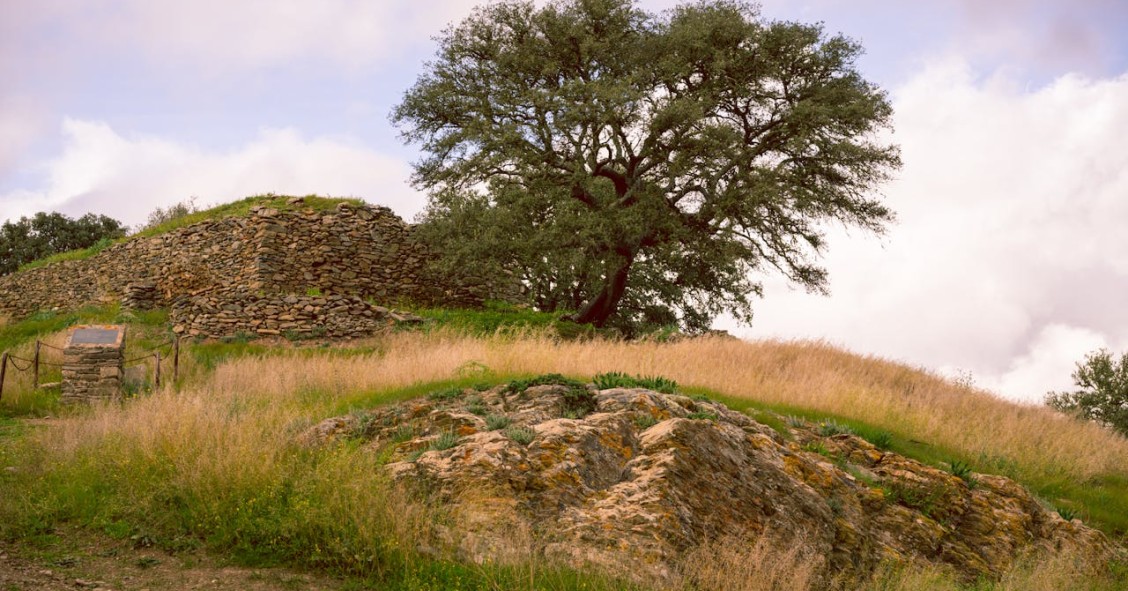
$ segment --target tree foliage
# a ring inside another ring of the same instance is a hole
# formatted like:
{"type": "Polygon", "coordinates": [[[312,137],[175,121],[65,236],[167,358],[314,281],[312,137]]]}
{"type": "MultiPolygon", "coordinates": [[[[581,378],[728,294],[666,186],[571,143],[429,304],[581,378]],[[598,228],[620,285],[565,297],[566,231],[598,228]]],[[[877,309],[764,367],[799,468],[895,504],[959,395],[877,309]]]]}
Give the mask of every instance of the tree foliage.
{"type": "Polygon", "coordinates": [[[1077,363],[1077,369],[1072,375],[1075,385],[1080,389],[1073,392],[1052,392],[1046,395],[1046,404],[1054,409],[1097,422],[1116,431],[1123,436],[1128,437],[1128,354],[1123,354],[1117,361],[1109,351],[1102,349],[1086,356],[1085,361],[1077,363]]]}
{"type": "Polygon", "coordinates": [[[29,218],[25,216],[15,222],[7,221],[0,227],[0,274],[7,274],[16,271],[21,265],[59,253],[88,248],[102,241],[125,236],[125,228],[118,220],[102,215],[86,214],[76,220],[59,213],[40,212],[29,218]]]}
{"type": "Polygon", "coordinates": [[[824,247],[823,224],[833,220],[879,233],[893,214],[870,194],[900,163],[897,147],[882,143],[877,134],[890,123],[891,109],[883,92],[863,79],[853,67],[861,47],[844,36],[826,36],[819,25],[762,21],[753,5],[733,0],[705,0],[656,15],[637,9],[632,0],[558,0],[538,9],[532,2],[512,0],[483,6],[441,36],[438,53],[391,115],[407,141],[421,144],[425,157],[415,165],[414,183],[431,194],[423,219],[423,237],[439,244],[450,266],[475,266],[517,273],[543,311],[576,310],[575,320],[594,323],[677,322],[690,329],[704,329],[718,312],[729,310],[743,320],[751,317],[750,297],[760,291],[751,274],[773,268],[810,290],[825,291],[828,275],[814,260],[824,247]]]}

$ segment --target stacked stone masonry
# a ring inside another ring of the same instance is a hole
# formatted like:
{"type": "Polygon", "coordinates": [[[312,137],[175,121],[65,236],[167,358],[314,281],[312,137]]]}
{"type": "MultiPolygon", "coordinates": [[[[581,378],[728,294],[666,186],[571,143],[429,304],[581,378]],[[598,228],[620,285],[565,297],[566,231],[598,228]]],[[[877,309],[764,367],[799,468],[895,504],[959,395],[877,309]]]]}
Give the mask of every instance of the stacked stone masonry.
{"type": "Polygon", "coordinates": [[[66,404],[115,399],[120,396],[124,357],[124,332],[118,327],[107,327],[118,331],[117,342],[105,344],[87,344],[73,343],[69,337],[63,352],[64,358],[62,372],[61,401],[66,404]]]}
{"type": "Polygon", "coordinates": [[[183,298],[172,305],[172,316],[177,334],[202,338],[244,335],[251,336],[282,336],[294,339],[313,338],[352,338],[368,336],[392,323],[419,321],[415,317],[399,314],[384,307],[374,305],[356,296],[301,296],[293,294],[265,295],[245,291],[237,293],[225,292],[215,296],[206,294],[183,298]]]}
{"type": "Polygon", "coordinates": [[[268,331],[354,335],[372,333],[391,319],[372,303],[471,306],[487,300],[520,301],[519,291],[513,281],[493,281],[467,273],[462,277],[439,276],[427,269],[433,255],[412,237],[412,227],[385,207],[339,203],[334,211],[316,211],[293,199],[294,210],[254,207],[248,216],[205,221],[157,236],[134,239],[111,247],[87,259],[60,262],[0,278],[0,315],[16,320],[42,310],[59,310],[124,300],[131,305],[173,308],[173,321],[186,333],[219,337],[241,333],[274,334],[268,331]],[[145,285],[136,295],[123,298],[130,285],[145,285]]]}
{"type": "Polygon", "coordinates": [[[127,286],[122,299],[122,307],[134,310],[148,310],[154,308],[158,299],[158,294],[156,286],[151,283],[135,283],[127,286]]]}

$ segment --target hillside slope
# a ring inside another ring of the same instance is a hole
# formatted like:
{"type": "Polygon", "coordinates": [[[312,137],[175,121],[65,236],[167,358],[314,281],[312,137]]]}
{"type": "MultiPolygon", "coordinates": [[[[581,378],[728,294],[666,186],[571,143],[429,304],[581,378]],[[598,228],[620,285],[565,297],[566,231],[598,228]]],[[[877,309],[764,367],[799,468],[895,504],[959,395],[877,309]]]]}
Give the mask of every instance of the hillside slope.
{"type": "MultiPolygon", "coordinates": [[[[631,584],[590,571],[544,563],[544,554],[513,557],[514,563],[478,563],[434,540],[452,539],[450,507],[395,484],[388,473],[399,457],[365,446],[363,437],[345,437],[337,444],[309,448],[300,435],[318,422],[347,413],[359,421],[392,403],[423,397],[442,399],[450,388],[491,387],[553,371],[585,382],[604,371],[666,376],[704,410],[690,411],[672,424],[714,424],[704,413],[736,417],[716,402],[774,430],[755,429],[809,466],[841,478],[841,457],[862,475],[881,467],[848,459],[875,440],[894,454],[922,462],[913,472],[960,487],[958,472],[983,481],[967,498],[1006,488],[996,474],[1026,486],[1007,493],[1050,529],[1075,526],[1059,515],[1078,518],[1122,544],[1128,512],[1128,442],[1093,425],[1074,421],[1042,408],[1018,406],[899,364],[858,356],[818,343],[743,342],[718,337],[671,343],[561,340],[518,331],[485,337],[434,329],[393,334],[332,347],[273,341],[188,343],[181,382],[114,406],[71,412],[30,424],[16,418],[0,431],[4,494],[0,499],[0,535],[20,540],[68,523],[128,538],[140,535],[167,549],[204,547],[245,564],[286,564],[362,578],[377,588],[465,588],[622,588],[631,584]],[[860,437],[820,434],[848,427],[860,437]]],[[[986,565],[1002,589],[1018,589],[1032,577],[1060,581],[1059,588],[1113,589],[1125,582],[1117,563],[1033,562],[1008,551],[1010,558],[986,565]]],[[[958,572],[872,558],[878,562],[872,589],[900,588],[887,581],[940,581],[920,588],[958,588],[958,572]]],[[[777,552],[752,538],[736,542],[707,535],[695,537],[688,556],[716,558],[719,572],[747,562],[751,552],[777,552]]],[[[807,589],[797,578],[805,555],[795,554],[784,586],[743,588],[807,589]]],[[[921,498],[887,505],[920,512],[921,498]]],[[[425,470],[435,459],[425,453],[413,466],[425,470]]],[[[855,505],[846,498],[838,509],[849,515],[855,505]]],[[[424,440],[405,430],[402,441],[424,440]]],[[[11,408],[8,389],[0,409],[11,408]]],[[[27,342],[13,348],[27,354],[27,342]]]]}

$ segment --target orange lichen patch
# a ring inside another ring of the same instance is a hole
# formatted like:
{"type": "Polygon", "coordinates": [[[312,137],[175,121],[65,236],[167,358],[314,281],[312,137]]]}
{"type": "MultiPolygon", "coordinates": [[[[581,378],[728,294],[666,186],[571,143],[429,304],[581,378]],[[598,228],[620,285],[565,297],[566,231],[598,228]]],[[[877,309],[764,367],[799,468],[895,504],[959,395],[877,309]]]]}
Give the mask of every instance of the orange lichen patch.
{"type": "Polygon", "coordinates": [[[581,485],[582,481],[579,475],[573,470],[566,469],[564,470],[554,470],[548,474],[548,480],[554,482],[559,486],[571,487],[581,485]]]}
{"type": "Polygon", "coordinates": [[[753,433],[748,435],[747,440],[753,449],[760,450],[775,448],[776,444],[769,436],[759,433],[753,433]]]}
{"type": "Polygon", "coordinates": [[[798,455],[788,455],[783,458],[784,469],[790,475],[817,489],[824,490],[832,488],[836,483],[835,473],[832,468],[825,467],[820,463],[808,461],[798,455]]]}
{"type": "Polygon", "coordinates": [[[863,465],[872,466],[880,462],[884,454],[878,450],[874,449],[863,450],[858,449],[851,452],[848,457],[852,463],[863,465]]]}
{"type": "Polygon", "coordinates": [[[648,399],[645,395],[640,395],[637,400],[640,404],[650,416],[659,421],[662,421],[671,418],[672,414],[667,410],[655,405],[647,404],[648,399]]]}
{"type": "Polygon", "coordinates": [[[457,429],[457,434],[460,436],[467,436],[475,434],[480,431],[472,426],[463,424],[465,425],[460,425],[457,429]]]}
{"type": "Polygon", "coordinates": [[[632,447],[628,443],[624,441],[621,435],[613,432],[602,432],[599,437],[600,444],[606,448],[613,451],[624,458],[628,460],[632,458],[634,454],[632,447]]]}

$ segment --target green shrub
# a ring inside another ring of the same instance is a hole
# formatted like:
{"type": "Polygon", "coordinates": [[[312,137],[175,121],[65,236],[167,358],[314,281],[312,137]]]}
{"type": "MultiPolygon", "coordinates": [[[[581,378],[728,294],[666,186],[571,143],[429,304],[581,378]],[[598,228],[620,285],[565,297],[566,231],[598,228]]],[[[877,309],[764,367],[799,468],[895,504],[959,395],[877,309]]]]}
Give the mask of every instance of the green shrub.
{"type": "Polygon", "coordinates": [[[716,421],[718,417],[715,413],[707,411],[699,411],[688,414],[687,418],[695,420],[707,420],[716,421]]]}
{"type": "Polygon", "coordinates": [[[828,419],[827,421],[821,422],[818,428],[818,434],[825,437],[843,434],[853,435],[854,431],[848,426],[828,419]]]}
{"type": "Polygon", "coordinates": [[[970,465],[960,460],[951,460],[949,463],[949,469],[950,473],[964,481],[970,489],[977,488],[978,482],[973,474],[970,465]]]}
{"type": "Polygon", "coordinates": [[[536,434],[534,430],[523,427],[510,427],[505,430],[506,436],[518,443],[523,445],[527,445],[532,442],[536,434]]]}
{"type": "Polygon", "coordinates": [[[633,421],[637,428],[645,430],[658,423],[657,419],[651,415],[647,414],[643,415],[638,415],[634,417],[633,421]]]}
{"type": "Polygon", "coordinates": [[[397,428],[393,433],[391,438],[394,443],[400,443],[408,441],[414,438],[415,434],[415,430],[413,426],[408,423],[397,428]]]}
{"type": "Polygon", "coordinates": [[[887,431],[879,431],[867,438],[869,442],[879,449],[885,450],[889,449],[892,443],[892,434],[887,431]]]}
{"type": "Polygon", "coordinates": [[[486,417],[486,426],[489,431],[493,431],[506,428],[512,423],[512,419],[503,415],[491,414],[486,417]]]}
{"type": "Polygon", "coordinates": [[[441,434],[427,446],[429,451],[443,451],[455,447],[459,441],[459,437],[453,432],[449,431],[441,434]]]}
{"type": "Polygon", "coordinates": [[[1068,507],[1060,506],[1056,507],[1056,511],[1064,520],[1069,521],[1079,517],[1079,513],[1075,510],[1068,507]]]}
{"type": "Polygon", "coordinates": [[[486,405],[480,396],[474,395],[467,398],[465,406],[466,411],[478,416],[482,416],[486,414],[488,409],[486,405]]]}
{"type": "Polygon", "coordinates": [[[462,390],[459,388],[448,388],[446,389],[432,392],[427,395],[427,399],[434,401],[446,401],[453,400],[462,395],[462,390]]]}
{"type": "Polygon", "coordinates": [[[927,517],[931,517],[937,506],[937,504],[947,492],[946,486],[919,486],[896,482],[887,482],[880,485],[887,503],[900,504],[906,507],[918,510],[927,517]]]}
{"type": "Polygon", "coordinates": [[[833,456],[821,441],[811,441],[804,445],[802,449],[809,452],[816,453],[825,457],[831,458],[833,456]]]}
{"type": "Polygon", "coordinates": [[[971,474],[971,469],[968,463],[958,460],[951,460],[949,463],[949,472],[958,478],[965,479],[971,474]]]}
{"type": "Polygon", "coordinates": [[[593,381],[599,390],[614,388],[644,388],[667,394],[671,394],[675,392],[678,386],[676,382],[661,376],[634,376],[621,372],[604,372],[593,377],[593,381]]]}

